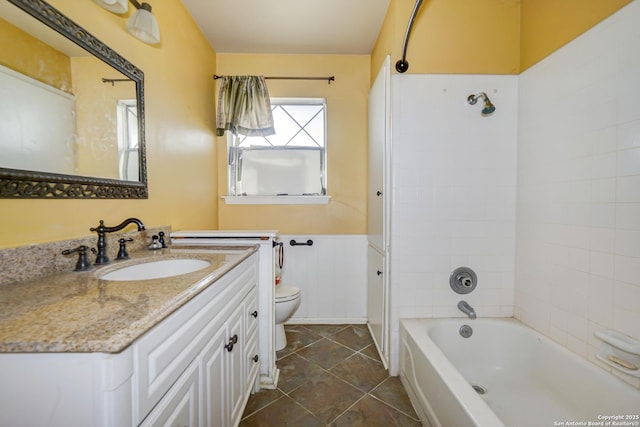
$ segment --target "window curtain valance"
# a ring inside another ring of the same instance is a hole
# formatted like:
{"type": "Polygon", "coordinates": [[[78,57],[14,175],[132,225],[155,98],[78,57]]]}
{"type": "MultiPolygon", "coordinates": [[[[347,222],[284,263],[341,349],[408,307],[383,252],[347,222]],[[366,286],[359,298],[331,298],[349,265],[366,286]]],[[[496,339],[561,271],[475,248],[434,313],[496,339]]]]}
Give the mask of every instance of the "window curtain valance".
{"type": "Polygon", "coordinates": [[[275,134],[270,99],[264,76],[223,76],[220,83],[216,127],[218,136],[223,136],[226,129],[235,135],[240,134],[248,136],[267,136],[275,134]]]}

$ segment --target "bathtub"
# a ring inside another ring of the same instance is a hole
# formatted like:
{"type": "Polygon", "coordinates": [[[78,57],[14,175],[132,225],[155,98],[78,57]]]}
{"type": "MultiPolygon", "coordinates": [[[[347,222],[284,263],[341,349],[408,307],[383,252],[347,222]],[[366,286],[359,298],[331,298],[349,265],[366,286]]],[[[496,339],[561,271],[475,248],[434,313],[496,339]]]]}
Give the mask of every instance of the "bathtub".
{"type": "Polygon", "coordinates": [[[400,377],[425,427],[538,427],[579,425],[640,426],[640,391],[512,318],[487,319],[445,318],[441,319],[404,319],[400,321],[400,377]],[[459,332],[462,325],[470,325],[474,333],[468,338],[463,338],[459,332]]]}

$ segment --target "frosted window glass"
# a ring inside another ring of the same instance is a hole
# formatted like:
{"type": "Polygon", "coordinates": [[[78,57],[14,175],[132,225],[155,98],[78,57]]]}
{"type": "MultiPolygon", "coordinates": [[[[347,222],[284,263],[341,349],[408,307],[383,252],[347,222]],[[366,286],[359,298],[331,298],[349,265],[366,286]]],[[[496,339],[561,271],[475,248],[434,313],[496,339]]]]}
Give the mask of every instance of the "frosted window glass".
{"type": "Polygon", "coordinates": [[[267,137],[229,136],[229,164],[228,171],[230,195],[266,196],[283,195],[326,195],[326,105],[324,99],[284,99],[272,98],[272,109],[276,134],[267,137]]]}
{"type": "Polygon", "coordinates": [[[244,152],[240,169],[241,181],[241,194],[252,195],[319,195],[323,192],[319,173],[321,166],[320,152],[315,150],[292,150],[253,150],[244,152]]]}

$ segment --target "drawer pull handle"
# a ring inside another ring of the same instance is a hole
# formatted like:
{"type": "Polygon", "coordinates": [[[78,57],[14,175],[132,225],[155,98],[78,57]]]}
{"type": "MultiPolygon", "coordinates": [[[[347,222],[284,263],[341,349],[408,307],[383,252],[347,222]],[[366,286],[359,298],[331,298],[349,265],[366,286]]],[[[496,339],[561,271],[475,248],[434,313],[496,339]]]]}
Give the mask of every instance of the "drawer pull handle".
{"type": "Polygon", "coordinates": [[[259,317],[258,316],[258,314],[257,310],[256,310],[252,312],[251,315],[252,316],[255,318],[259,317]]]}
{"type": "Polygon", "coordinates": [[[256,354],[252,359],[253,361],[257,363],[259,359],[259,356],[256,354]]]}
{"type": "Polygon", "coordinates": [[[230,338],[228,344],[227,344],[223,347],[229,352],[231,352],[233,350],[234,344],[236,344],[238,340],[238,338],[237,334],[234,334],[234,336],[230,338]]]}

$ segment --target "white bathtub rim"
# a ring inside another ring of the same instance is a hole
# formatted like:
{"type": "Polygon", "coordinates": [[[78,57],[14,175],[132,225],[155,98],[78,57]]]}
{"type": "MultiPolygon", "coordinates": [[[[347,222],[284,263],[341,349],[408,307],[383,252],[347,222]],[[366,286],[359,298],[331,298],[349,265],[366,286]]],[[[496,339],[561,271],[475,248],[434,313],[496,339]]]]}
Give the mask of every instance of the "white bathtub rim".
{"type": "MultiPolygon", "coordinates": [[[[466,324],[473,325],[475,321],[460,317],[442,318],[406,318],[400,319],[401,324],[414,339],[419,350],[428,355],[433,364],[433,368],[440,376],[449,375],[451,379],[451,393],[467,411],[477,409],[481,415],[474,417],[475,413],[468,414],[478,426],[504,426],[503,421],[487,423],[485,409],[497,419],[500,420],[488,404],[469,387],[469,383],[441,350],[429,334],[429,326],[440,323],[466,324]]],[[[573,365],[582,365],[585,369],[591,370],[603,380],[618,388],[626,389],[635,397],[640,397],[640,391],[607,369],[570,351],[570,350],[515,318],[509,317],[501,317],[497,318],[479,318],[477,322],[487,324],[497,323],[503,327],[523,329],[534,338],[543,342],[553,350],[571,357],[573,365]]]]}
{"type": "MultiPolygon", "coordinates": [[[[607,380],[627,388],[631,391],[638,391],[638,389],[628,382],[621,378],[609,367],[598,360],[590,360],[576,353],[549,337],[534,329],[517,318],[511,317],[477,317],[478,323],[495,323],[512,328],[522,328],[538,340],[544,342],[551,347],[565,354],[570,354],[576,358],[573,362],[590,369],[596,368],[604,374],[609,374],[602,377],[607,380]]],[[[413,323],[457,322],[466,323],[473,327],[474,320],[469,320],[464,317],[436,317],[426,318],[404,318],[399,320],[406,322],[410,321],[413,323]]],[[[427,332],[429,340],[442,356],[446,358],[440,349],[427,332]]],[[[447,359],[447,362],[454,366],[447,359]]]]}
{"type": "MultiPolygon", "coordinates": [[[[427,329],[419,327],[426,321],[431,319],[399,319],[405,328],[410,335],[415,337],[414,341],[420,350],[431,359],[433,368],[445,382],[452,394],[464,409],[468,417],[472,419],[476,426],[486,426],[505,427],[504,423],[500,419],[484,400],[479,396],[469,383],[442,352],[429,336],[427,329]]],[[[437,414],[431,413],[431,417],[438,419],[437,414]]],[[[464,321],[464,318],[450,318],[456,320],[464,321]]],[[[441,320],[446,318],[434,318],[434,320],[441,320]]],[[[430,408],[424,408],[428,413],[430,408]]],[[[417,402],[414,404],[420,404],[423,402],[417,402]]]]}

